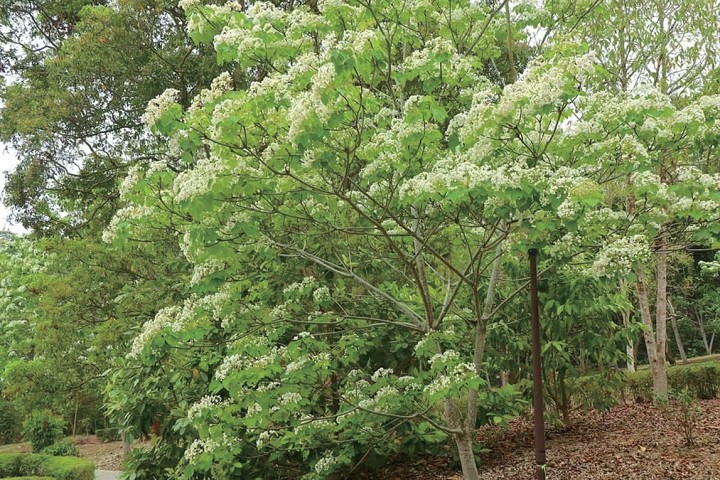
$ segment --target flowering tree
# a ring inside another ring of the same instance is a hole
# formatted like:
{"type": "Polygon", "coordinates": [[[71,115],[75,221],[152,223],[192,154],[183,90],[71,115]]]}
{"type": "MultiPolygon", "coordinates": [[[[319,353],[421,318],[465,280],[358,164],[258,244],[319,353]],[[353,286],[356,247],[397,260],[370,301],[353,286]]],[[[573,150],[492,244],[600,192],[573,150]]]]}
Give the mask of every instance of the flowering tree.
{"type": "Polygon", "coordinates": [[[230,343],[211,375],[211,397],[200,402],[188,419],[201,436],[186,452],[183,475],[189,476],[215,462],[234,468],[230,458],[241,457],[248,444],[262,456],[283,450],[307,457],[315,475],[325,475],[358,459],[357,444],[373,447],[378,431],[387,435],[411,422],[427,438],[451,436],[456,443],[466,478],[478,477],[471,444],[479,405],[488,394],[481,379],[487,323],[495,311],[495,292],[506,237],[516,228],[527,232],[539,196],[549,210],[560,204],[571,183],[541,156],[585,76],[593,70],[592,61],[562,61],[560,66],[540,65],[521,82],[501,94],[479,74],[484,60],[496,55],[491,33],[506,26],[494,20],[496,12],[481,5],[324,2],[318,12],[302,9],[288,13],[264,3],[255,4],[249,12],[185,2],[194,38],[214,42],[220,62],[236,62],[241,67],[265,73],[247,89],[235,91],[228,75],[222,75],[182,113],[171,89],[151,104],[144,119],[186,160],[188,168],[177,174],[158,163],[133,171],[122,189],[130,205],[119,212],[107,236],[126,235],[128,225],[148,226],[148,218],[173,212],[184,224],[183,251],[195,265],[195,289],[208,295],[190,298],[185,307],[162,311],[137,340],[133,355],[142,355],[164,343],[169,331],[188,343],[218,330],[230,343]],[[354,435],[354,443],[328,457],[323,450],[347,435],[354,435]],[[377,340],[394,341],[393,357],[380,355],[377,340]],[[238,280],[250,265],[257,265],[258,281],[238,280]],[[523,145],[525,135],[536,136],[533,146],[523,145]],[[526,132],[518,138],[505,137],[515,129],[526,132]]]}
{"type": "Polygon", "coordinates": [[[654,92],[641,91],[624,98],[592,93],[603,77],[592,56],[557,56],[530,66],[517,83],[499,89],[483,77],[483,66],[499,53],[493,39],[507,31],[495,11],[476,2],[320,2],[317,10],[302,8],[287,12],[268,4],[210,6],[184,1],[193,39],[214,44],[220,62],[247,72],[256,81],[241,89],[223,73],[184,110],[170,89],[151,103],[144,118],[153,131],[168,138],[169,155],[182,161],[141,164],[131,172],[120,190],[128,206],[118,212],[105,238],[138,238],[169,222],[180,231],[183,254],[195,266],[187,300],[159,312],[136,339],[129,359],[149,366],[172,359],[172,382],[185,375],[184,392],[203,390],[192,381],[207,380],[207,394],[187,409],[179,400],[174,430],[197,433],[173,475],[185,479],[210,470],[229,477],[247,474],[281,458],[291,463],[294,475],[320,479],[386,449],[408,448],[408,438],[428,442],[453,438],[466,479],[478,478],[473,452],[473,434],[480,408],[494,395],[511,404],[511,390],[491,391],[482,378],[488,322],[507,304],[495,300],[504,257],[522,257],[528,247],[543,246],[557,264],[579,257],[594,267],[585,274],[627,277],[648,258],[651,241],[669,217],[694,220],[693,239],[707,241],[715,232],[702,202],[716,202],[715,177],[686,167],[681,182],[671,188],[652,176],[650,165],[669,151],[688,157],[703,155],[715,134],[716,100],[709,97],[680,110],[654,92]],[[690,127],[698,143],[675,131],[680,124],[690,127]],[[635,198],[631,210],[619,198],[635,198]]]}

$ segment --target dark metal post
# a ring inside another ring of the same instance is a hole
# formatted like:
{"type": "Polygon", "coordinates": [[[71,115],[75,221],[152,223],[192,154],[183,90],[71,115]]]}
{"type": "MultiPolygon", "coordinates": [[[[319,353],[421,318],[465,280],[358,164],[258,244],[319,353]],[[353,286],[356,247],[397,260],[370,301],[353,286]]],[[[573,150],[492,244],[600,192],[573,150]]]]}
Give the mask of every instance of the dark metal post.
{"type": "Polygon", "coordinates": [[[529,252],[530,266],[530,289],[531,311],[532,335],[533,381],[534,432],[534,442],[537,480],[545,480],[546,454],[544,420],[544,409],[542,377],[539,311],[537,269],[537,257],[538,251],[530,248],[529,252]]]}

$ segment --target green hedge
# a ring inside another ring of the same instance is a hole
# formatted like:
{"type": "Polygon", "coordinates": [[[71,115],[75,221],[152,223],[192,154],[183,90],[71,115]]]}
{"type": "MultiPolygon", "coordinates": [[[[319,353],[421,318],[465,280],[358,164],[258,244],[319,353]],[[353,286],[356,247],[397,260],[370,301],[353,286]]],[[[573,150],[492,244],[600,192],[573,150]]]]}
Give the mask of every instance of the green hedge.
{"type": "MultiPolygon", "coordinates": [[[[573,398],[575,404],[586,409],[593,409],[604,410],[628,400],[639,402],[651,402],[653,398],[653,388],[652,375],[650,369],[645,369],[632,373],[618,371],[578,378],[573,389],[578,392],[577,397],[573,398]]],[[[685,388],[695,397],[699,399],[709,399],[718,397],[720,393],[720,362],[714,361],[670,366],[667,370],[669,386],[671,390],[681,390],[685,388]]]]}
{"type": "MultiPolygon", "coordinates": [[[[709,399],[716,398],[720,392],[720,363],[716,362],[703,363],[682,365],[678,364],[667,369],[669,387],[673,390],[679,390],[687,388],[692,395],[699,399],[709,399]]],[[[644,402],[650,402],[653,398],[653,385],[651,371],[646,369],[627,376],[627,388],[635,401],[644,402]]]]}
{"type": "Polygon", "coordinates": [[[0,478],[7,478],[29,476],[49,477],[55,480],[94,480],[95,465],[91,461],[75,457],[64,457],[39,454],[0,453],[0,478]]]}

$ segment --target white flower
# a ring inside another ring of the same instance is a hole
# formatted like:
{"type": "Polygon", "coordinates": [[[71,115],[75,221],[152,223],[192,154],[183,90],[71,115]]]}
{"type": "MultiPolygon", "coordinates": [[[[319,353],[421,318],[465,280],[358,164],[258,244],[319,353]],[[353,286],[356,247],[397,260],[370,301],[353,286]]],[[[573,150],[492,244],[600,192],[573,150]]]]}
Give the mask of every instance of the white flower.
{"type": "Polygon", "coordinates": [[[181,0],[177,3],[179,7],[186,11],[195,7],[203,5],[201,0],[181,0]]]}
{"type": "Polygon", "coordinates": [[[149,128],[153,127],[167,109],[171,106],[176,103],[176,99],[180,92],[178,90],[170,88],[165,90],[163,93],[149,102],[145,112],[141,118],[142,122],[149,128]]]}
{"type": "Polygon", "coordinates": [[[135,164],[129,169],[127,174],[123,180],[119,188],[119,195],[122,200],[126,200],[129,193],[131,193],[137,184],[143,177],[143,173],[141,168],[139,164],[135,164]]]}
{"type": "Polygon", "coordinates": [[[192,111],[200,108],[216,100],[226,93],[233,89],[233,81],[231,75],[227,72],[222,72],[219,76],[212,80],[210,89],[203,89],[199,94],[194,97],[189,110],[192,111]]]}
{"type": "Polygon", "coordinates": [[[646,260],[651,254],[647,239],[641,235],[634,235],[632,236],[613,236],[603,247],[597,255],[593,263],[592,268],[593,273],[599,276],[607,276],[618,273],[621,274],[631,272],[636,262],[646,260]]]}
{"type": "Polygon", "coordinates": [[[393,374],[393,369],[391,368],[388,369],[384,368],[379,368],[372,374],[371,379],[373,382],[377,382],[380,378],[383,378],[393,374]]]}
{"type": "Polygon", "coordinates": [[[193,168],[186,170],[177,175],[173,184],[173,191],[175,195],[175,200],[179,202],[189,200],[209,192],[214,181],[221,176],[227,173],[223,162],[219,159],[214,157],[199,159],[193,168]]]}
{"type": "Polygon", "coordinates": [[[336,465],[338,461],[331,451],[327,451],[321,459],[317,461],[315,465],[315,472],[322,475],[331,472],[332,468],[336,465]]]}
{"type": "Polygon", "coordinates": [[[204,410],[217,406],[225,404],[224,403],[220,396],[214,395],[210,395],[202,398],[188,409],[187,418],[192,420],[198,417],[204,410]]]}
{"type": "Polygon", "coordinates": [[[291,373],[301,369],[306,365],[307,361],[307,360],[302,358],[287,364],[286,369],[285,368],[286,373],[291,373]]]}
{"type": "Polygon", "coordinates": [[[130,352],[130,357],[136,357],[140,355],[148,342],[160,332],[165,329],[171,327],[176,324],[178,316],[181,312],[181,308],[177,306],[171,306],[159,310],[153,320],[149,321],[145,323],[141,332],[134,340],[130,352]]]}
{"type": "Polygon", "coordinates": [[[313,292],[313,300],[317,303],[322,303],[331,301],[331,296],[329,288],[326,286],[321,286],[313,292]]]}
{"type": "Polygon", "coordinates": [[[253,403],[247,410],[247,416],[250,416],[255,415],[261,412],[262,412],[263,409],[261,405],[257,403],[253,403]]]}
{"type": "Polygon", "coordinates": [[[150,207],[135,205],[131,205],[120,209],[116,212],[102,236],[103,241],[109,243],[113,241],[117,236],[119,227],[121,223],[133,220],[137,220],[151,216],[154,210],[150,207]]]}
{"type": "Polygon", "coordinates": [[[302,400],[302,396],[296,392],[289,392],[281,395],[278,399],[278,405],[282,406],[289,405],[296,405],[302,400]]]}
{"type": "Polygon", "coordinates": [[[275,430],[267,430],[260,433],[258,438],[256,442],[256,447],[259,449],[263,448],[263,447],[267,442],[269,440],[273,437],[277,436],[278,432],[275,430]]]}
{"type": "Polygon", "coordinates": [[[195,286],[199,284],[210,275],[216,272],[223,270],[226,266],[225,262],[217,259],[210,259],[208,261],[194,265],[193,271],[193,275],[190,281],[191,286],[195,286]]]}

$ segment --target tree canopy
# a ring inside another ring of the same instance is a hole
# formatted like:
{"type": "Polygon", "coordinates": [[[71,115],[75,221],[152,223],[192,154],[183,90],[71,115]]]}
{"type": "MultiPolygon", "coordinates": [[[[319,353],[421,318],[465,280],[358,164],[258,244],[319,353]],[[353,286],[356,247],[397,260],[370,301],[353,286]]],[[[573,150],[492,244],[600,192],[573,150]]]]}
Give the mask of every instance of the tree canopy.
{"type": "Polygon", "coordinates": [[[18,149],[22,164],[10,176],[5,196],[20,221],[34,229],[35,239],[6,240],[0,260],[10,268],[2,287],[8,348],[0,357],[8,378],[31,377],[34,390],[3,386],[3,396],[39,396],[48,378],[62,378],[70,395],[53,399],[65,406],[104,395],[105,418],[133,436],[147,433],[150,422],[162,423],[161,438],[150,451],[134,451],[128,464],[137,478],[327,478],[378,466],[394,456],[416,454],[452,441],[466,479],[477,479],[475,428],[484,423],[502,424],[525,409],[528,348],[525,262],[529,248],[540,250],[546,393],[567,427],[575,385],[567,379],[629,360],[624,350],[642,335],[657,397],[668,397],[665,363],[670,297],[702,298],[693,314],[681,299],[675,306],[695,319],[711,352],[702,318],[715,312],[717,281],[705,289],[668,287],[675,268],[710,277],[719,269],[711,257],[691,257],[720,247],[720,111],[714,31],[703,2],[479,2],[454,0],[273,2],[140,2],[2,5],[1,31],[15,42],[2,53],[18,77],[4,85],[0,133],[18,149]],[[46,376],[42,369],[66,356],[69,360],[46,376]],[[31,335],[20,335],[8,326],[31,324],[31,335]]]}

